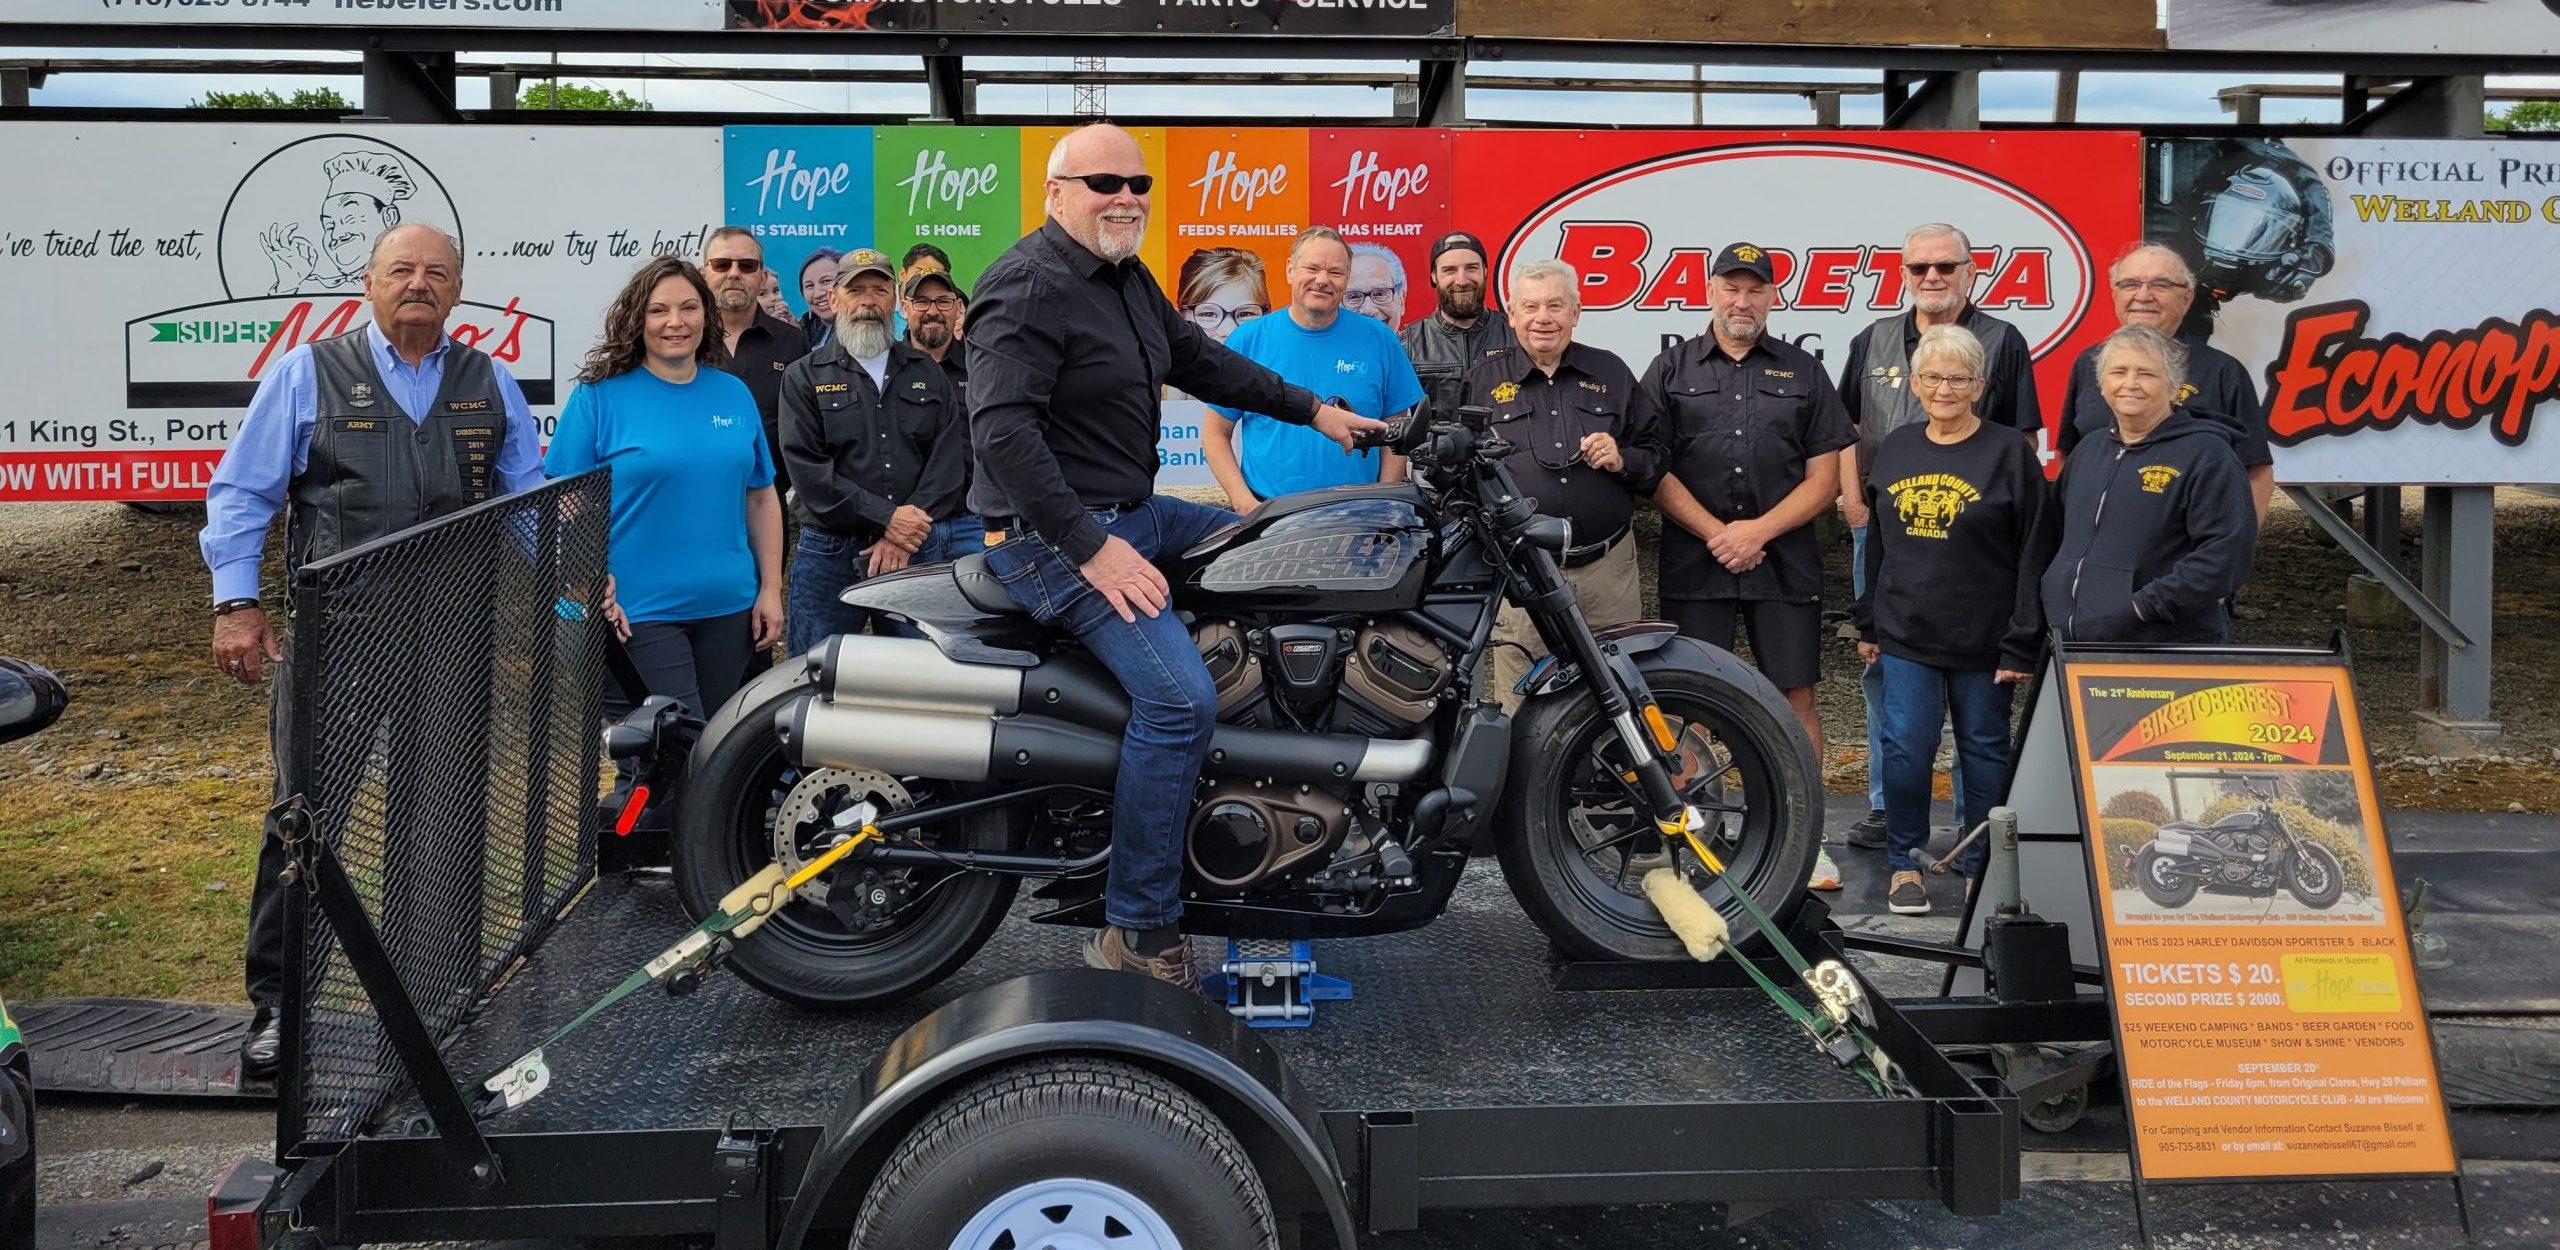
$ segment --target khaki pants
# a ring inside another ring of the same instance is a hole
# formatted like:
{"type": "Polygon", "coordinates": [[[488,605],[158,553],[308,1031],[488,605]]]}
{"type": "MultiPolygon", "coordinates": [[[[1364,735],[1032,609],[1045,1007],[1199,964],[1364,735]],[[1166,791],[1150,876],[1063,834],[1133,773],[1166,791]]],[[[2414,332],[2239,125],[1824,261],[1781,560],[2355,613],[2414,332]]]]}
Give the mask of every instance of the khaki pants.
{"type": "MultiPolygon", "coordinates": [[[[1597,562],[1563,571],[1564,578],[1574,589],[1580,609],[1594,631],[1640,618],[1641,598],[1637,545],[1632,534],[1620,538],[1597,562]]],[[[1496,642],[1516,642],[1529,649],[1528,659],[1513,647],[1495,646],[1491,667],[1494,695],[1506,712],[1516,711],[1520,698],[1513,689],[1537,657],[1545,656],[1547,650],[1526,611],[1507,603],[1502,609],[1492,636],[1496,642]]]]}

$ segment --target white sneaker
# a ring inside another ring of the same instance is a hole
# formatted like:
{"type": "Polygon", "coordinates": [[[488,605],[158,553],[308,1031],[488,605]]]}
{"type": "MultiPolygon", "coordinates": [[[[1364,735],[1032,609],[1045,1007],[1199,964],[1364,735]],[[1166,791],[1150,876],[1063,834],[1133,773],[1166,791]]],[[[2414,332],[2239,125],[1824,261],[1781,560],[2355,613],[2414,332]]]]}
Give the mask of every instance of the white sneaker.
{"type": "Polygon", "coordinates": [[[1808,884],[1809,888],[1819,891],[1836,891],[1843,888],[1842,879],[1838,868],[1826,850],[1818,850],[1816,863],[1808,884]]]}

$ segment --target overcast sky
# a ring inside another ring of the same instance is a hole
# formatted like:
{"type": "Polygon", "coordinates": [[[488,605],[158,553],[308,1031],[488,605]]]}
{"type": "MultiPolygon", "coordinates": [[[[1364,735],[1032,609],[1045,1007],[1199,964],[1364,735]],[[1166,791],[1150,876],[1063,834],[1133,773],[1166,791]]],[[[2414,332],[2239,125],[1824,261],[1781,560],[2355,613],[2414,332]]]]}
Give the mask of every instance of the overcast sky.
{"type": "MultiPolygon", "coordinates": [[[[672,111],[804,114],[813,118],[850,113],[924,114],[927,105],[921,84],[795,84],[656,81],[612,78],[613,67],[630,59],[572,55],[560,58],[566,80],[619,86],[672,111]]],[[[1479,68],[1467,101],[1471,119],[1489,122],[1524,119],[1679,125],[1691,120],[1691,102],[1684,94],[1500,91],[1481,86],[1493,71],[1509,75],[1689,78],[1682,66],[1601,66],[1509,62],[1479,68]]],[[[1386,116],[1393,108],[1385,89],[1312,87],[1137,87],[1113,86],[1109,104],[1116,115],[1220,117],[1386,116]]],[[[2336,81],[2306,76],[2112,73],[2084,77],[2078,114],[2083,122],[2168,125],[2229,120],[2215,97],[2220,88],[2245,83],[2336,81]]],[[[57,75],[31,96],[36,105],[178,106],[210,90],[331,85],[352,100],[361,97],[361,84],[351,65],[344,77],[291,78],[239,75],[57,75]]],[[[2054,74],[2004,71],[1983,76],[1982,107],[1986,121],[2038,121],[2052,117],[2054,74]]],[[[1812,122],[1811,106],[1798,96],[1708,96],[1704,121],[1724,125],[1803,125],[1812,122]]],[[[989,114],[1071,113],[1071,93],[1067,87],[992,86],[979,89],[978,107],[989,114]]],[[[911,58],[786,56],[737,58],[651,56],[653,63],[698,66],[745,63],[786,66],[914,70],[911,58]]],[[[1708,80],[1879,81],[1876,71],[1707,66],[1702,73],[1708,80]]],[[[1304,70],[1305,62],[1120,60],[1110,63],[1114,69],[1304,70]]],[[[2334,101],[2269,100],[2263,118],[2271,123],[2338,120],[2334,101]]],[[[0,49],[5,56],[123,59],[155,55],[145,49],[0,49]]],[[[1870,94],[1844,99],[1843,121],[1872,124],[1880,120],[1880,99],[1870,94]]],[[[1064,58],[977,58],[972,68],[1069,68],[1064,58]]],[[[466,77],[459,86],[463,108],[486,107],[486,80],[466,77]]],[[[1349,71],[1409,69],[1409,64],[1341,62],[1327,68],[1349,71]]],[[[350,59],[325,53],[262,54],[311,59],[350,59]]],[[[494,54],[466,54],[465,61],[501,59],[494,54]]],[[[222,53],[176,53],[201,60],[222,53]]]]}

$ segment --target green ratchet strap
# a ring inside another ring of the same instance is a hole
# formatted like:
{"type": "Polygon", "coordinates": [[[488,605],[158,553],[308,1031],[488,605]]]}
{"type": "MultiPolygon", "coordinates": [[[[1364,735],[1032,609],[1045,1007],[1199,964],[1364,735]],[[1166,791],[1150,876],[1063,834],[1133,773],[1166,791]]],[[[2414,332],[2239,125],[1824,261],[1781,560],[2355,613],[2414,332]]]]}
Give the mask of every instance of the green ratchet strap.
{"type": "Polygon", "coordinates": [[[547,1089],[551,1076],[543,1051],[638,990],[683,973],[697,974],[706,967],[724,941],[742,940],[778,911],[783,900],[879,834],[876,826],[866,822],[860,831],[786,877],[780,863],[769,865],[722,899],[719,909],[589,1007],[543,1039],[538,1045],[477,1086],[463,1089],[475,1117],[486,1118],[522,1105],[547,1089]]]}
{"type": "Polygon", "coordinates": [[[1857,1073],[1878,1096],[1918,1096],[1902,1072],[1863,1025],[1873,1020],[1864,1000],[1864,990],[1846,967],[1831,959],[1813,966],[1740,884],[1726,880],[1726,867],[1697,834],[1704,818],[1695,806],[1686,806],[1679,829],[1664,828],[1666,834],[1675,834],[1720,882],[1779,955],[1824,1005],[1824,1011],[1814,1011],[1781,987],[1729,942],[1726,953],[1834,1062],[1857,1073]]]}

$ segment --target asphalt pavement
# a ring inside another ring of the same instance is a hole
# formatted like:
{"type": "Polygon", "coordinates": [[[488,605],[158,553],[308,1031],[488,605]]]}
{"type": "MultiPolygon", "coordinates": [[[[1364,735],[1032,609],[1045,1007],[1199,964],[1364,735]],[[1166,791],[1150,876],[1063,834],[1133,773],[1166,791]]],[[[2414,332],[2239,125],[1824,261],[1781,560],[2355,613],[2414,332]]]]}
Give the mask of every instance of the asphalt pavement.
{"type": "MultiPolygon", "coordinates": [[[[1370,1250],[1598,1250],[1650,1244],[1687,1250],[1936,1247],[2098,1250],[2139,1247],[2118,1112],[2101,1105],[2080,1128],[2054,1138],[2029,1132],[2021,1198],[1994,1218],[1962,1219],[1928,1202],[1799,1203],[1769,1210],[1728,1213],[1693,1206],[1433,1213],[1422,1231],[1369,1238],[1370,1250]]],[[[274,1111],[266,1103],[46,1096],[39,1109],[40,1209],[36,1250],[136,1250],[204,1244],[204,1194],[232,1161],[272,1149],[274,1111]]],[[[2538,983],[2560,976],[2548,943],[2557,922],[2539,885],[2560,818],[2412,813],[2394,817],[2395,860],[2403,877],[2429,873],[2442,886],[2459,964],[2429,1001],[2441,1014],[2452,1001],[2468,1025],[2495,1025],[2542,1044],[2555,1032],[2538,1013],[2553,992],[2538,983]],[[2490,984],[2512,995],[2511,1015],[2487,1010],[2490,984]],[[2464,996],[2474,982],[2482,987],[2477,1005],[2464,996]]],[[[2152,1188],[2149,1222],[2155,1246],[2275,1250],[2318,1247],[2428,1248],[2464,1245],[2452,1184],[2430,1180],[2152,1188]]],[[[2520,1061],[2525,1083],[2489,1100],[2529,1105],[2456,1112],[2477,1246],[2560,1248],[2560,1116],[2549,1111],[2550,1045],[2520,1061]]],[[[1880,853],[1833,846],[1851,886],[1832,905],[1845,927],[1942,940],[1952,937],[1955,907],[1916,919],[1883,913],[1880,853]]],[[[1935,970],[1897,960],[1865,960],[1882,989],[1900,996],[1935,992],[1935,970]]],[[[474,1250],[570,1250],[571,1243],[480,1243],[474,1250]]],[[[1855,817],[1857,804],[1834,799],[1831,828],[1855,817]]],[[[619,1246],[647,1250],[686,1244],[669,1240],[619,1246]]],[[[2448,1091],[2461,1083],[2448,1060],[2448,1091]]]]}

